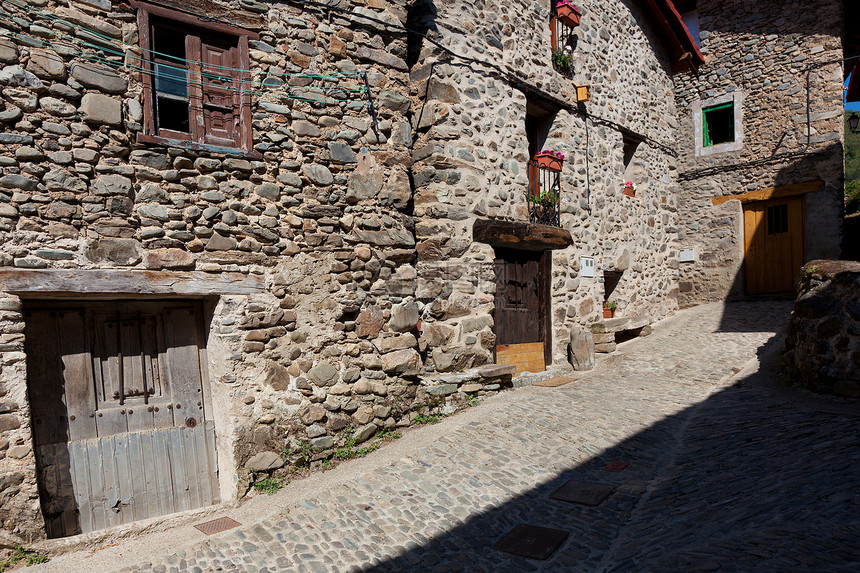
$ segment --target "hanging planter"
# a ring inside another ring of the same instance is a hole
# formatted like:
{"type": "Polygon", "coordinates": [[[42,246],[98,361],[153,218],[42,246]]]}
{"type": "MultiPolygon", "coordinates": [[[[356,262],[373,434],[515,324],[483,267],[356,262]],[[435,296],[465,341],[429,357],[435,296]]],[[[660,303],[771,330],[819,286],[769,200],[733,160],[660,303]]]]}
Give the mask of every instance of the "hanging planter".
{"type": "Polygon", "coordinates": [[[545,150],[534,157],[540,169],[544,169],[549,171],[558,172],[562,170],[564,158],[564,155],[559,152],[549,150],[545,150]]]}
{"type": "Polygon", "coordinates": [[[556,4],[556,12],[557,18],[569,26],[574,27],[579,26],[581,19],[581,14],[580,9],[576,6],[567,2],[567,0],[562,0],[556,4]]]}
{"type": "Polygon", "coordinates": [[[626,181],[624,184],[624,196],[635,197],[636,190],[635,185],[632,181],[626,181]]]}

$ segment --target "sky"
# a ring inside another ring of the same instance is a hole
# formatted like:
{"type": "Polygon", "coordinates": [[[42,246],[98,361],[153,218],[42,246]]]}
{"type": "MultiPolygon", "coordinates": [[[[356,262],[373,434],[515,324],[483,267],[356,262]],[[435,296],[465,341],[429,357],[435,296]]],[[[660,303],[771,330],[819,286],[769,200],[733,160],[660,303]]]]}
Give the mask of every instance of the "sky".
{"type": "MultiPolygon", "coordinates": [[[[860,111],[860,102],[852,102],[848,103],[845,103],[845,110],[854,111],[860,111]]],[[[848,89],[847,88],[849,80],[851,76],[849,75],[844,84],[844,88],[848,89]]]]}

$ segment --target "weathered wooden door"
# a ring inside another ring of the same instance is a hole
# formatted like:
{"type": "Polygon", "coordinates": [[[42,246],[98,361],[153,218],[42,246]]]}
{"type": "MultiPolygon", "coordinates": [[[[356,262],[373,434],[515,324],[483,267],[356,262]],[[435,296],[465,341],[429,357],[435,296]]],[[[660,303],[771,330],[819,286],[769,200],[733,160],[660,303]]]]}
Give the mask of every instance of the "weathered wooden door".
{"type": "Polygon", "coordinates": [[[550,341],[548,329],[549,285],[549,270],[550,258],[548,252],[541,252],[506,249],[496,249],[495,268],[496,289],[495,304],[496,362],[517,365],[517,371],[543,371],[550,360],[550,341]]]}
{"type": "Polygon", "coordinates": [[[804,208],[803,197],[792,197],[788,198],[749,203],[744,205],[744,232],[745,254],[744,267],[746,294],[760,294],[793,291],[796,278],[804,262],[804,208]]]}
{"type": "Polygon", "coordinates": [[[25,306],[25,344],[39,490],[48,537],[61,537],[212,504],[220,501],[214,434],[204,362],[201,358],[204,338],[199,306],[193,302],[111,303],[33,303],[25,306]]]}

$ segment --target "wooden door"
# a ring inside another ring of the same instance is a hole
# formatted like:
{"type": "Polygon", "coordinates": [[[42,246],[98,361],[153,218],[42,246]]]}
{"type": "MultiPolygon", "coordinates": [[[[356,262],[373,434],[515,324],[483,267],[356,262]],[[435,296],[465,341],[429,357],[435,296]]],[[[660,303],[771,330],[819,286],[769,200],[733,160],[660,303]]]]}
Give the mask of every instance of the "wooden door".
{"type": "Polygon", "coordinates": [[[25,342],[38,482],[48,537],[61,537],[216,503],[220,500],[214,434],[202,353],[204,339],[199,306],[191,302],[141,303],[106,302],[71,304],[28,304],[25,309],[25,342]]]}
{"type": "Polygon", "coordinates": [[[540,252],[500,249],[496,249],[495,270],[496,287],[495,306],[496,363],[516,364],[518,371],[543,371],[550,359],[549,317],[548,313],[549,297],[549,268],[550,260],[548,252],[540,252]]]}
{"type": "Polygon", "coordinates": [[[744,205],[744,234],[745,254],[744,267],[746,294],[761,294],[793,291],[796,278],[804,262],[804,208],[803,197],[792,197],[788,198],[757,202],[744,205]]]}

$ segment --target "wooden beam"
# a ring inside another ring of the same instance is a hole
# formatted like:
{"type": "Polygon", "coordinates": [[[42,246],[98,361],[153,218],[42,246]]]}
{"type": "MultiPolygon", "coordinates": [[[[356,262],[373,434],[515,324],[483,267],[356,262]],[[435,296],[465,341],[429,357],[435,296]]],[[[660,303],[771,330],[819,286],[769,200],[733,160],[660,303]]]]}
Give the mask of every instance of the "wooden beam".
{"type": "Polygon", "coordinates": [[[475,221],[473,228],[473,240],[496,247],[513,248],[527,250],[541,251],[565,248],[574,243],[569,231],[556,227],[531,223],[523,223],[508,221],[500,221],[479,219],[475,221]]]}
{"type": "Polygon", "coordinates": [[[740,200],[742,204],[748,203],[796,196],[818,191],[824,188],[824,182],[821,180],[816,180],[801,183],[783,186],[752,191],[742,194],[721,196],[712,198],[713,205],[719,205],[734,199],[740,200]]]}
{"type": "Polygon", "coordinates": [[[237,273],[174,272],[160,271],[56,269],[52,270],[0,270],[0,290],[22,296],[86,296],[90,295],[111,296],[121,295],[198,296],[236,294],[257,294],[264,291],[265,283],[262,277],[237,273]]]}

